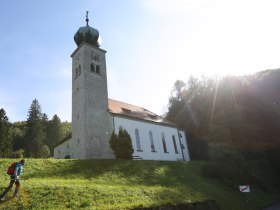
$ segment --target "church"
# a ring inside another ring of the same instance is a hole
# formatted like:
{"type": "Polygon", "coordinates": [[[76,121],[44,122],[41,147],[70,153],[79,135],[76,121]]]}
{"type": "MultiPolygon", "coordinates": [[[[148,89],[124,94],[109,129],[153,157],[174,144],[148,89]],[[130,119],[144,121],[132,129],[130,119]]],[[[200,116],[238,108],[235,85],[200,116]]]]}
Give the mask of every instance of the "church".
{"type": "Polygon", "coordinates": [[[71,56],[72,60],[72,133],[71,137],[62,141],[54,147],[54,158],[96,159],[113,159],[115,158],[109,144],[109,140],[113,131],[117,134],[122,129],[127,131],[131,138],[134,151],[132,159],[142,160],[189,161],[189,155],[187,141],[184,131],[179,129],[177,125],[159,116],[144,108],[131,104],[108,98],[106,59],[105,57],[106,51],[100,48],[101,42],[99,32],[88,24],[89,20],[87,15],[86,20],[86,26],[80,27],[74,36],[74,40],[77,45],[77,47],[71,56]]]}

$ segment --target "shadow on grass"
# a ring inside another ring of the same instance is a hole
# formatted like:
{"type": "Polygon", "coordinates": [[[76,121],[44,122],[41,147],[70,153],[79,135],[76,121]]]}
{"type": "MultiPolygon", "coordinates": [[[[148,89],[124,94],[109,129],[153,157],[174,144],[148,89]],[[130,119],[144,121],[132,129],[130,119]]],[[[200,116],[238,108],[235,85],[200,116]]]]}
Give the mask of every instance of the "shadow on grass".
{"type": "Polygon", "coordinates": [[[26,179],[33,178],[57,178],[62,177],[63,179],[68,178],[97,179],[110,180],[114,182],[127,182],[127,184],[131,184],[154,185],[158,184],[166,186],[180,184],[193,178],[193,171],[194,169],[189,162],[179,162],[157,161],[140,161],[118,160],[58,160],[54,161],[45,160],[41,160],[41,163],[37,163],[32,166],[32,161],[30,164],[30,170],[26,169],[26,179]]]}

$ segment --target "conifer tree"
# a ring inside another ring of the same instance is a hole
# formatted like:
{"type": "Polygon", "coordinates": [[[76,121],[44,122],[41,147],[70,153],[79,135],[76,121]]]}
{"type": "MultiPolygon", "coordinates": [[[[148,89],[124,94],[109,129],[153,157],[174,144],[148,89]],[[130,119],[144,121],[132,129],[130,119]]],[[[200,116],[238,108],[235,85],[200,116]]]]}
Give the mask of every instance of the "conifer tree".
{"type": "Polygon", "coordinates": [[[60,118],[55,114],[52,119],[52,120],[49,121],[47,132],[48,134],[47,142],[46,143],[48,146],[49,147],[51,156],[53,155],[53,151],[54,147],[62,138],[62,124],[60,118]]]}
{"type": "Polygon", "coordinates": [[[9,122],[8,118],[4,109],[2,109],[4,108],[0,109],[0,157],[11,157],[12,153],[12,148],[11,131],[11,125],[9,122]]]}
{"type": "Polygon", "coordinates": [[[45,138],[44,125],[43,127],[42,118],[43,116],[41,111],[41,107],[37,99],[34,99],[32,103],[28,112],[27,127],[25,138],[27,148],[26,149],[27,156],[32,157],[38,158],[42,156],[43,141],[45,138]]]}
{"type": "Polygon", "coordinates": [[[125,130],[120,130],[118,136],[116,135],[114,131],[113,132],[111,136],[110,143],[110,145],[113,151],[116,158],[117,159],[132,159],[132,155],[134,151],[133,148],[131,138],[127,131],[125,130]]]}

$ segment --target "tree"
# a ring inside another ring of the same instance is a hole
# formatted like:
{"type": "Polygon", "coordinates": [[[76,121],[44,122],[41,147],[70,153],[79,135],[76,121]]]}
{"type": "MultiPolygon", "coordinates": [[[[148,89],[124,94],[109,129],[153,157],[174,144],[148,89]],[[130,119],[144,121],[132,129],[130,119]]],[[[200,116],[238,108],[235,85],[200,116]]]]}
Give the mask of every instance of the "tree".
{"type": "Polygon", "coordinates": [[[32,103],[28,112],[27,127],[26,135],[25,136],[26,146],[26,150],[27,156],[32,157],[38,158],[42,156],[43,140],[44,142],[45,136],[44,127],[42,122],[42,118],[43,116],[41,112],[41,107],[37,99],[34,99],[32,103]]]}
{"type": "Polygon", "coordinates": [[[178,100],[181,101],[183,97],[183,92],[186,86],[186,83],[181,80],[177,80],[174,84],[174,89],[173,87],[172,95],[176,94],[175,95],[174,97],[178,100]]]}
{"type": "Polygon", "coordinates": [[[47,132],[47,141],[45,142],[48,146],[50,150],[50,154],[51,156],[53,155],[53,151],[54,147],[62,138],[62,124],[60,118],[56,115],[54,115],[51,121],[49,121],[47,132]]]}
{"type": "Polygon", "coordinates": [[[123,130],[120,130],[118,136],[116,135],[114,131],[112,132],[111,137],[109,141],[112,149],[117,160],[118,159],[132,159],[132,155],[134,151],[132,145],[131,137],[130,136],[126,130],[122,131],[123,130]]]}
{"type": "Polygon", "coordinates": [[[11,131],[11,125],[9,122],[8,118],[4,109],[2,109],[4,108],[0,109],[0,157],[11,157],[12,153],[12,148],[11,131]]]}
{"type": "Polygon", "coordinates": [[[13,150],[14,152],[13,157],[24,157],[24,153],[26,148],[25,133],[26,133],[27,125],[26,121],[21,121],[23,122],[14,122],[12,125],[12,134],[13,150]]]}
{"type": "Polygon", "coordinates": [[[61,138],[67,137],[71,135],[72,127],[72,123],[70,122],[64,121],[66,122],[62,122],[61,124],[62,130],[62,135],[63,137],[61,138]]]}
{"type": "Polygon", "coordinates": [[[41,156],[42,158],[46,158],[50,157],[50,151],[48,146],[47,145],[43,145],[41,151],[41,156]]]}

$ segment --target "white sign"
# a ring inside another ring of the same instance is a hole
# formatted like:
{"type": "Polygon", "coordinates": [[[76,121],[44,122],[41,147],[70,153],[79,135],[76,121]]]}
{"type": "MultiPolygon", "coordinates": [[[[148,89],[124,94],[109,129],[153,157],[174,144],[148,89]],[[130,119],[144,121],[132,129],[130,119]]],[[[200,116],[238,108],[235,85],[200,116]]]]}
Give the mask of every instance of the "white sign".
{"type": "Polygon", "coordinates": [[[240,192],[250,192],[250,186],[248,185],[240,185],[239,188],[240,192]]]}

